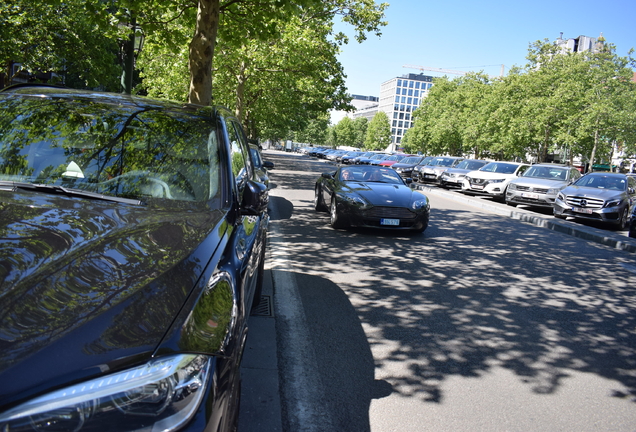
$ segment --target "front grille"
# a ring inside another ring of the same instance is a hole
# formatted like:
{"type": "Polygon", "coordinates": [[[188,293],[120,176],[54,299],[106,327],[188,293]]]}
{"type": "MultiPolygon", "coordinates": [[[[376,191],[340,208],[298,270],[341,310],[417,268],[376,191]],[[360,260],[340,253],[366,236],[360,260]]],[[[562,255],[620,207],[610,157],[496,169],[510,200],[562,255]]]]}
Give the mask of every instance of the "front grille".
{"type": "Polygon", "coordinates": [[[599,209],[603,207],[604,203],[602,199],[583,197],[572,195],[568,195],[566,198],[566,203],[570,206],[582,207],[586,208],[599,209]]]}
{"type": "Polygon", "coordinates": [[[530,191],[541,194],[546,194],[548,190],[549,189],[543,188],[532,188],[532,187],[516,185],[516,189],[519,191],[530,191]]]}
{"type": "Polygon", "coordinates": [[[487,180],[483,179],[478,179],[480,178],[474,179],[474,178],[470,180],[470,184],[475,184],[479,185],[483,184],[487,182],[487,180]]]}
{"type": "Polygon", "coordinates": [[[379,219],[383,218],[390,219],[413,219],[417,216],[413,212],[408,209],[404,208],[396,207],[374,207],[364,212],[363,217],[371,219],[379,219]]]}

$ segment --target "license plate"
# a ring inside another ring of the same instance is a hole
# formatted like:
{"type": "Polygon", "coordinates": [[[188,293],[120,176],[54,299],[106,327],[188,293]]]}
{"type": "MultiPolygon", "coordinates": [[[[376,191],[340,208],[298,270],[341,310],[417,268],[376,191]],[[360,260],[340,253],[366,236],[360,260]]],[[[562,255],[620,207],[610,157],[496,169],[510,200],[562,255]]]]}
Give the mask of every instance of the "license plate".
{"type": "Polygon", "coordinates": [[[484,188],[484,186],[482,185],[472,185],[470,186],[474,189],[476,189],[480,190],[484,188]]]}
{"type": "Polygon", "coordinates": [[[538,200],[539,198],[539,194],[531,193],[521,193],[521,196],[525,198],[533,199],[538,200]]]}
{"type": "Polygon", "coordinates": [[[592,214],[594,210],[586,208],[573,207],[572,210],[574,212],[588,214],[592,214]]]}
{"type": "Polygon", "coordinates": [[[380,222],[381,225],[398,226],[399,226],[400,222],[400,220],[398,219],[381,219],[380,222]]]}

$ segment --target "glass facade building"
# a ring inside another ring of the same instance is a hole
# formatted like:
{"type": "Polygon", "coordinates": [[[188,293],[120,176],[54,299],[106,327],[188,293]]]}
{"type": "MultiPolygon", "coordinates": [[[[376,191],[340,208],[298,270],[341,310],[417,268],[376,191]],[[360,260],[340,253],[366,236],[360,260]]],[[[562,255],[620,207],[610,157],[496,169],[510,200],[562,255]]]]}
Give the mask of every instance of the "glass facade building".
{"type": "Polygon", "coordinates": [[[386,113],[391,123],[391,137],[392,141],[390,150],[395,151],[400,149],[401,141],[406,131],[413,125],[412,114],[419,106],[423,98],[427,96],[429,91],[432,86],[433,77],[420,74],[406,74],[401,77],[397,77],[382,83],[380,93],[379,110],[386,113]]]}

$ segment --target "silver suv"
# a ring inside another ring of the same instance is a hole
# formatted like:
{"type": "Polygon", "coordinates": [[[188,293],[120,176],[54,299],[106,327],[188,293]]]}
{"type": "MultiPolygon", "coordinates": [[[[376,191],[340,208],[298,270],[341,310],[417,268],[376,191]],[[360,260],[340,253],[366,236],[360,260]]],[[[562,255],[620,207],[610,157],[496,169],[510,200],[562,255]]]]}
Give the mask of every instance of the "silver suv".
{"type": "Polygon", "coordinates": [[[527,169],[522,176],[511,181],[506,191],[505,198],[507,204],[511,206],[515,206],[519,204],[540,207],[547,207],[552,208],[558,192],[581,177],[581,173],[576,168],[569,166],[557,164],[536,164],[527,169]]]}

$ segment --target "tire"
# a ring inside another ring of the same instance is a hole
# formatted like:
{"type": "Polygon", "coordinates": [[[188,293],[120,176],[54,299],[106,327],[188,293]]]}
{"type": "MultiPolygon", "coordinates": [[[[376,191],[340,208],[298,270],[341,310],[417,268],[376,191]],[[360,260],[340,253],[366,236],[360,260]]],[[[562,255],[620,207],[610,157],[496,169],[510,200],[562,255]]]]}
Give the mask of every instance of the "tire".
{"type": "Polygon", "coordinates": [[[622,231],[626,230],[628,227],[629,212],[627,206],[623,211],[619,220],[618,227],[619,230],[622,231]]]}
{"type": "Polygon", "coordinates": [[[345,228],[346,225],[339,213],[337,206],[336,198],[337,197],[333,196],[331,201],[330,218],[331,216],[330,223],[332,228],[337,229],[345,228]]]}
{"type": "Polygon", "coordinates": [[[315,211],[318,212],[325,212],[328,210],[322,198],[322,195],[320,191],[320,187],[316,185],[315,192],[314,203],[315,211]]]}

